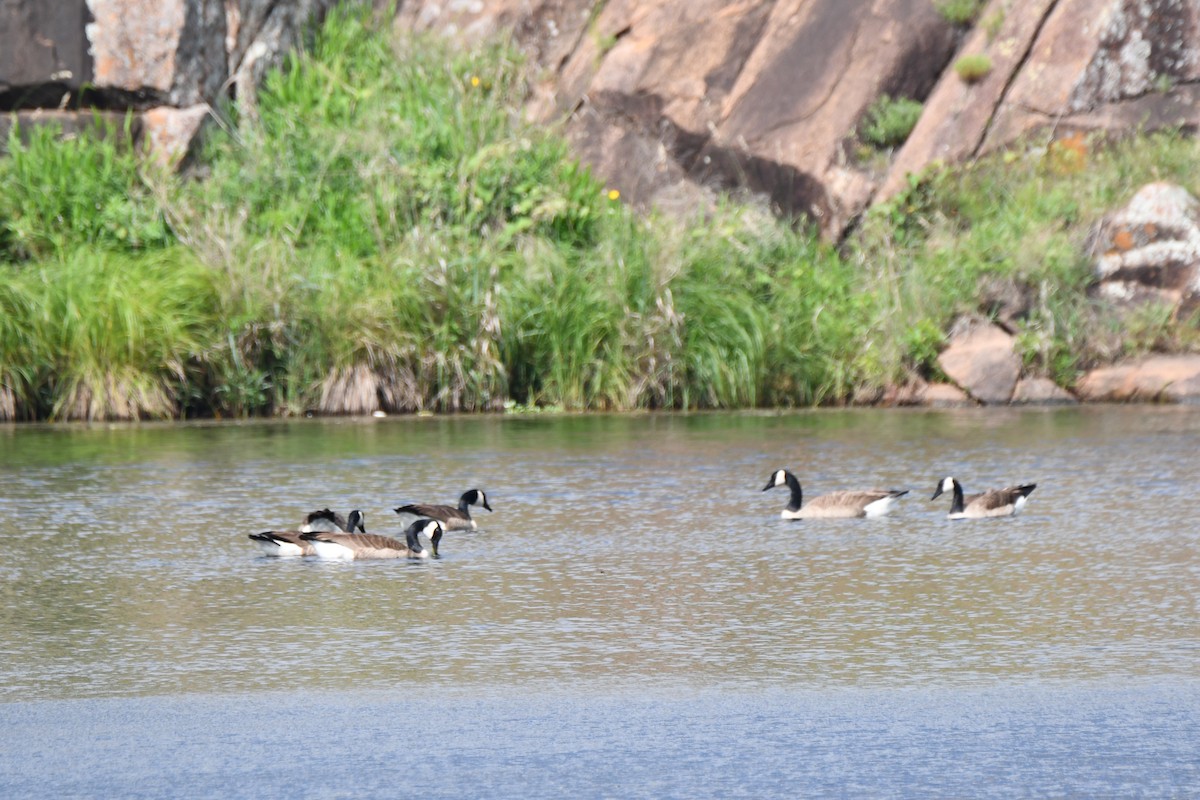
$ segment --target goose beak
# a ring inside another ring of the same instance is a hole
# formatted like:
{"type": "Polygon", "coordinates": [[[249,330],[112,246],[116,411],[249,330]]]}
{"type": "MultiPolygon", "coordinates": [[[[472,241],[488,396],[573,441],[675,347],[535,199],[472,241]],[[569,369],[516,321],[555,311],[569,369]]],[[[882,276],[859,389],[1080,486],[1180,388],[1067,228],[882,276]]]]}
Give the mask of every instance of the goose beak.
{"type": "Polygon", "coordinates": [[[941,485],[939,484],[934,493],[930,499],[932,500],[938,498],[943,492],[941,485]]]}
{"type": "Polygon", "coordinates": [[[775,484],[773,478],[768,481],[761,491],[765,492],[773,488],[774,488],[775,484]]]}
{"type": "Polygon", "coordinates": [[[485,501],[482,505],[483,505],[483,509],[484,508],[490,512],[494,511],[493,510],[489,504],[485,501]]]}
{"type": "Polygon", "coordinates": [[[431,539],[431,548],[433,557],[438,557],[438,547],[442,534],[440,530],[435,533],[431,539]]]}

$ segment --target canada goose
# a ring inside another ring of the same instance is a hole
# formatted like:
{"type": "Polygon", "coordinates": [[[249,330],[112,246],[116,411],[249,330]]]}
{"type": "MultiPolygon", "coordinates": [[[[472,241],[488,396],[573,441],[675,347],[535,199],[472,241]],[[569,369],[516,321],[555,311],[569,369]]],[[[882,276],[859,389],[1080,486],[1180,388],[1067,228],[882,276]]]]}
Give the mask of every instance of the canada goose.
{"type": "Polygon", "coordinates": [[[416,504],[404,505],[393,510],[403,518],[427,518],[439,521],[446,531],[457,530],[476,530],[477,524],[471,517],[469,509],[471,505],[480,505],[491,513],[492,509],[488,503],[486,495],[481,489],[471,489],[461,495],[457,508],[446,505],[416,504]]]}
{"type": "Polygon", "coordinates": [[[373,534],[338,533],[320,531],[303,533],[300,538],[311,544],[318,558],[332,560],[378,559],[387,558],[427,558],[432,554],[421,545],[418,536],[423,533],[430,539],[433,558],[437,556],[439,542],[443,532],[443,526],[438,520],[422,519],[413,523],[406,529],[404,543],[393,537],[373,534]]]}
{"type": "Polygon", "coordinates": [[[885,490],[837,491],[814,498],[802,507],[802,490],[798,480],[790,471],[779,469],[773,473],[762,491],[785,485],[789,488],[791,493],[789,505],[781,513],[781,518],[790,519],[880,517],[889,513],[897,498],[907,494],[909,490],[885,490]]]}
{"type": "Polygon", "coordinates": [[[347,532],[352,533],[356,530],[365,534],[364,515],[360,510],[351,510],[348,520],[327,509],[310,513],[306,518],[300,529],[296,531],[268,531],[261,533],[248,535],[267,556],[307,556],[314,555],[315,551],[311,543],[302,539],[301,535],[306,532],[321,531],[333,532],[331,527],[335,519],[340,521],[341,526],[338,532],[347,532]]]}
{"type": "Polygon", "coordinates": [[[326,508],[307,514],[299,530],[301,532],[319,531],[336,532],[359,532],[366,533],[363,523],[365,519],[361,511],[355,510],[350,513],[349,519],[326,508]]]}
{"type": "Polygon", "coordinates": [[[1036,484],[1029,484],[990,490],[985,492],[964,497],[962,486],[957,480],[947,476],[937,487],[931,499],[935,499],[948,490],[953,492],[953,499],[948,518],[953,519],[998,517],[1003,516],[1014,516],[1020,512],[1026,503],[1029,495],[1036,488],[1036,484]]]}

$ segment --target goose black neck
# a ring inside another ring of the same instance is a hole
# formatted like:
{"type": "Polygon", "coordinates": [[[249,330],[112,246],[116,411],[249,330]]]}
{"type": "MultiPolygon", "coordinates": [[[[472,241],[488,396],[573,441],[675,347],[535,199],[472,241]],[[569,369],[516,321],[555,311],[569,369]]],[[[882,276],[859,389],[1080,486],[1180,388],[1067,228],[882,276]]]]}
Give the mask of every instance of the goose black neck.
{"type": "Polygon", "coordinates": [[[459,498],[458,510],[469,518],[471,514],[469,510],[470,506],[469,498],[472,496],[468,493],[459,498]]]}
{"type": "Polygon", "coordinates": [[[800,510],[802,503],[802,491],[800,483],[796,477],[791,472],[785,473],[785,482],[790,492],[790,501],[787,510],[793,512],[800,510]]]}
{"type": "Polygon", "coordinates": [[[952,481],[953,500],[950,513],[961,513],[964,508],[964,497],[962,487],[957,481],[952,481]]]}
{"type": "Polygon", "coordinates": [[[423,549],[419,541],[416,524],[408,527],[405,532],[407,546],[410,552],[415,553],[419,553],[423,549]]]}

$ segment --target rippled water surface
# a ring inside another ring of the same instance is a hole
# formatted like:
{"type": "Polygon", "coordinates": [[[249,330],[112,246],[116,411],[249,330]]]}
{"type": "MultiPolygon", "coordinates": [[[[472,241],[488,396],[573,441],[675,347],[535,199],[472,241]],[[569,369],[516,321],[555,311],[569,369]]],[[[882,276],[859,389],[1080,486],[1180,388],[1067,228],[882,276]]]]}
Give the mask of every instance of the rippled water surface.
{"type": "Polygon", "coordinates": [[[46,767],[58,778],[57,793],[160,796],[179,771],[192,777],[173,794],[192,796],[386,794],[388,771],[412,760],[405,785],[421,795],[597,796],[930,795],[1024,795],[1200,796],[1200,534],[1196,526],[1200,411],[1186,408],[1092,408],[1062,410],[424,419],[122,427],[0,429],[0,726],[0,795],[45,794],[46,767]],[[294,526],[314,508],[363,509],[370,532],[398,533],[394,505],[448,501],[475,485],[487,490],[494,512],[478,511],[480,531],[447,533],[437,561],[346,563],[260,557],[247,533],[294,526]],[[810,496],[838,488],[910,488],[894,515],[883,520],[782,521],[785,490],[759,491],[778,466],[796,471],[810,496]],[[968,490],[1037,481],[1025,514],[1014,519],[948,522],[948,498],[928,499],[945,475],[957,476],[968,490]],[[275,747],[293,748],[300,735],[330,743],[282,772],[275,747]],[[173,746],[172,766],[138,757],[147,739],[173,746]],[[487,791],[467,791],[465,780],[492,781],[487,791]],[[58,763],[54,754],[65,740],[74,758],[58,763]],[[180,736],[190,726],[222,736],[180,736]]]}

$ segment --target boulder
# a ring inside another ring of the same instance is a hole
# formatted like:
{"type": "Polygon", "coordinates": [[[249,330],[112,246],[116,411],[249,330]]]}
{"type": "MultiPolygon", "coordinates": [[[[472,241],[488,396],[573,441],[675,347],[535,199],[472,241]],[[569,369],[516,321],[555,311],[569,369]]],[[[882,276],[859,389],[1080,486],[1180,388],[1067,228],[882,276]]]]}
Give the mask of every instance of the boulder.
{"type": "Polygon", "coordinates": [[[1017,383],[1010,402],[1015,405],[1061,405],[1074,404],[1078,402],[1075,397],[1047,378],[1034,378],[1021,378],[1017,383]]]}
{"type": "Polygon", "coordinates": [[[202,126],[212,113],[211,107],[203,103],[186,109],[178,109],[171,107],[162,107],[149,110],[142,115],[142,145],[149,159],[162,169],[175,169],[184,161],[198,139],[202,126]]]}
{"type": "Polygon", "coordinates": [[[975,405],[974,401],[960,388],[952,384],[941,382],[927,384],[919,399],[919,404],[934,408],[944,408],[959,407],[975,405]]]}
{"type": "Polygon", "coordinates": [[[963,390],[951,384],[939,382],[931,383],[916,377],[901,385],[892,385],[876,390],[864,390],[855,395],[854,402],[859,405],[874,405],[886,407],[905,406],[920,406],[940,408],[972,406],[977,404],[963,390]]]}
{"type": "Polygon", "coordinates": [[[1106,401],[1111,402],[1150,401],[1192,403],[1200,402],[1200,355],[1158,355],[1119,365],[1093,370],[1080,381],[1076,388],[1078,396],[1084,401],[1106,401]]]}
{"type": "Polygon", "coordinates": [[[1200,306],[1200,203],[1181,186],[1159,182],[1142,187],[1126,206],[1105,219],[1093,234],[1094,272],[1097,281],[1096,294],[1119,303],[1160,302],[1189,313],[1200,306]]]}
{"type": "Polygon", "coordinates": [[[1021,361],[1014,349],[1014,337],[992,323],[971,325],[953,335],[948,346],[938,357],[938,364],[945,374],[974,398],[986,404],[1009,403],[1021,370],[1021,361]]]}

